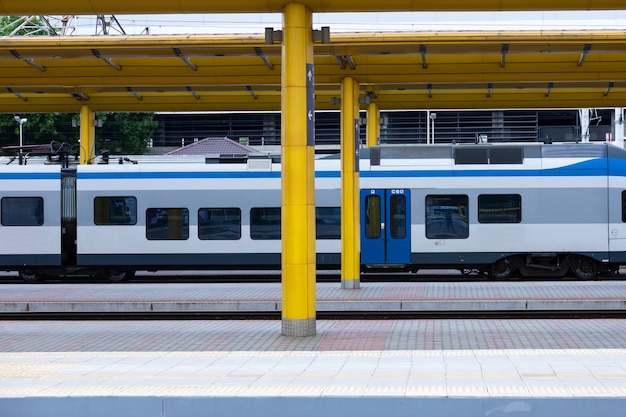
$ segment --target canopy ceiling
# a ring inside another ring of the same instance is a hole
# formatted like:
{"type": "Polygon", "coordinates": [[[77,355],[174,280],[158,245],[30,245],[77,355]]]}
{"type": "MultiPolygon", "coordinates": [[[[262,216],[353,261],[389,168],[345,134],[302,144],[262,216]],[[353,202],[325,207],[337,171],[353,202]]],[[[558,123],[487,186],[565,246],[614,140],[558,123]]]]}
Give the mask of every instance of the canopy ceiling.
{"type": "MultiPolygon", "coordinates": [[[[626,103],[626,31],[559,32],[455,32],[450,33],[332,34],[330,44],[315,43],[316,108],[320,110],[339,109],[340,84],[343,77],[350,76],[360,83],[362,98],[377,103],[381,109],[431,108],[474,108],[621,107],[626,103]]],[[[0,44],[0,112],[77,111],[86,103],[95,111],[163,111],[252,110],[267,111],[280,109],[281,45],[277,44],[266,45],[264,36],[230,36],[26,37],[5,37],[0,44]]]]}

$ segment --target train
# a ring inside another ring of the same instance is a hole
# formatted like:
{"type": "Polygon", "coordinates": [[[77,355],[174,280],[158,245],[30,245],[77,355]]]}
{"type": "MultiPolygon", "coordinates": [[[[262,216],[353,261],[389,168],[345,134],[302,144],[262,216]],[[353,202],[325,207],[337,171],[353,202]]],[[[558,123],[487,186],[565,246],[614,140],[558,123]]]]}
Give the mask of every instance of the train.
{"type": "MultiPolygon", "coordinates": [[[[521,276],[596,278],[600,275],[615,274],[626,261],[626,151],[609,143],[489,143],[434,145],[381,145],[358,150],[360,198],[360,254],[362,271],[415,271],[425,269],[454,269],[466,273],[475,272],[499,279],[521,276]]],[[[130,280],[138,270],[281,269],[281,161],[278,155],[260,153],[247,155],[208,155],[174,159],[167,156],[140,158],[111,156],[91,165],[62,164],[48,157],[19,165],[6,158],[0,159],[0,270],[17,271],[24,281],[33,282],[49,277],[78,274],[102,277],[112,281],[130,280]]],[[[341,159],[336,155],[318,155],[315,160],[316,261],[318,269],[339,269],[341,264],[341,159]]]]}

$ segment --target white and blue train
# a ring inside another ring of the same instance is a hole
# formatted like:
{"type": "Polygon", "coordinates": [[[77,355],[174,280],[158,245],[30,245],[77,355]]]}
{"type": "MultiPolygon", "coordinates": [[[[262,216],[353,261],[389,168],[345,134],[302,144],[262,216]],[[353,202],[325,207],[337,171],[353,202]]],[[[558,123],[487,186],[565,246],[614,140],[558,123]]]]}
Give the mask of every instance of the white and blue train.
{"type": "MultiPolygon", "coordinates": [[[[626,151],[609,144],[561,144],[387,145],[361,150],[359,161],[360,185],[361,270],[408,270],[446,268],[481,272],[497,278],[513,276],[564,276],[569,273],[586,280],[617,271],[626,261],[626,151]]],[[[175,162],[164,156],[146,162],[68,166],[30,162],[26,165],[6,164],[0,165],[0,270],[18,271],[25,281],[34,281],[52,275],[80,274],[99,275],[114,280],[130,279],[136,270],[281,268],[281,167],[279,158],[263,155],[244,157],[211,157],[175,162]]],[[[318,268],[339,268],[341,255],[340,200],[340,161],[338,155],[316,158],[316,247],[318,268]]]]}

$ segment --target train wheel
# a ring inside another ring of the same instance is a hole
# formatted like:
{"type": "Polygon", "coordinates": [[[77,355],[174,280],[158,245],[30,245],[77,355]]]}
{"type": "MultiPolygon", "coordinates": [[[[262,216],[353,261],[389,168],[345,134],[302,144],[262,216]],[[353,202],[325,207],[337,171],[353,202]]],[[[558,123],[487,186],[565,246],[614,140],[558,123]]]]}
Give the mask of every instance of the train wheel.
{"type": "Polygon", "coordinates": [[[512,275],[514,271],[514,267],[510,260],[505,258],[506,259],[501,259],[492,264],[490,269],[489,276],[492,278],[500,279],[504,279],[508,278],[512,275]]]}
{"type": "Polygon", "coordinates": [[[43,281],[43,279],[41,275],[37,270],[29,269],[24,269],[26,270],[21,270],[19,271],[19,275],[22,280],[27,283],[35,283],[43,281]]]}
{"type": "Polygon", "coordinates": [[[581,256],[576,258],[571,268],[576,277],[580,279],[588,280],[596,278],[597,274],[597,267],[596,263],[592,258],[581,256]]]}
{"type": "Polygon", "coordinates": [[[128,281],[134,277],[134,271],[125,271],[113,269],[112,270],[108,270],[102,275],[107,279],[112,282],[123,282],[128,281]]]}

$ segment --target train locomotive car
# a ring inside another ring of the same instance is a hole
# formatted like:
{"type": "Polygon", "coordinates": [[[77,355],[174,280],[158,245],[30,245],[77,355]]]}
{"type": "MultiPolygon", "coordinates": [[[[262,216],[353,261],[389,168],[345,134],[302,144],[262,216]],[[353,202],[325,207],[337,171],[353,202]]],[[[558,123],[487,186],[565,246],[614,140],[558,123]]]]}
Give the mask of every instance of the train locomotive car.
{"type": "Polygon", "coordinates": [[[574,144],[519,144],[412,147],[395,146],[372,148],[367,169],[361,172],[361,261],[367,267],[386,266],[459,268],[462,272],[479,271],[496,278],[507,278],[517,273],[526,276],[562,276],[570,272],[583,279],[591,279],[602,273],[615,273],[626,260],[626,191],[626,151],[609,144],[578,143],[574,144]]]}
{"type": "MultiPolygon", "coordinates": [[[[360,182],[361,262],[363,271],[402,271],[433,268],[455,268],[467,273],[473,270],[500,279],[515,275],[560,277],[570,273],[587,280],[603,273],[614,273],[626,260],[626,151],[609,144],[569,144],[384,145],[362,150],[359,160],[360,182]]],[[[124,157],[116,163],[64,167],[31,161],[26,165],[1,165],[0,170],[0,269],[17,270],[25,281],[34,281],[53,275],[82,274],[103,276],[114,281],[131,279],[136,270],[193,269],[280,269],[281,249],[281,167],[279,158],[266,155],[235,156],[231,155],[173,160],[166,156],[136,162],[124,157]]],[[[318,268],[340,268],[341,245],[340,210],[340,160],[338,155],[316,158],[316,243],[318,268]]]]}

